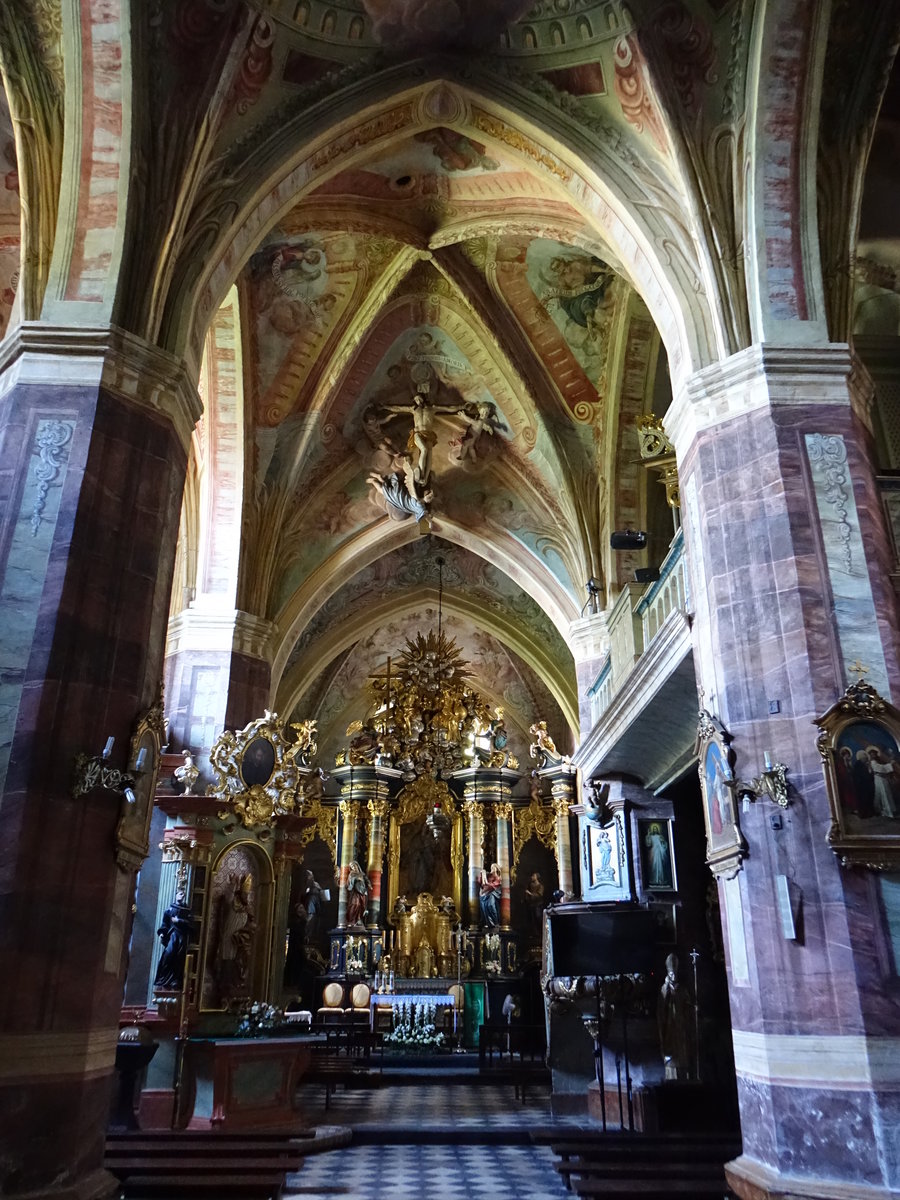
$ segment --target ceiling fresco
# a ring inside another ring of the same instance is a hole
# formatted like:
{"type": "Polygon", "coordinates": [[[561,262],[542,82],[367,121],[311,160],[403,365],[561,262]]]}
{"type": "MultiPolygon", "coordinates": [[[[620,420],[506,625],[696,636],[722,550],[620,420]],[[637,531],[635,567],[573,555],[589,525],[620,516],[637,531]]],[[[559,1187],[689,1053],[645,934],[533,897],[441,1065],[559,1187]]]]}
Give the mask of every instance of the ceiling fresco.
{"type": "MultiPolygon", "coordinates": [[[[279,538],[259,537],[272,562],[249,574],[270,580],[263,609],[290,632],[279,677],[294,694],[299,683],[323,704],[332,674],[347,690],[354,669],[329,650],[327,663],[316,661],[316,643],[332,646],[333,622],[342,623],[353,606],[409,605],[409,562],[421,562],[412,547],[430,530],[481,572],[487,559],[508,588],[506,617],[519,625],[521,644],[540,637],[568,677],[553,683],[573,724],[574,669],[564,635],[583,607],[585,580],[604,575],[599,530],[604,504],[602,445],[613,416],[610,346],[627,335],[630,289],[572,210],[561,204],[542,176],[472,138],[437,125],[335,176],[287,214],[248,262],[243,279],[254,419],[257,530],[278,521],[279,538]],[[500,233],[465,238],[462,232],[503,213],[500,233]],[[362,547],[368,565],[360,578],[345,569],[362,547]],[[542,234],[547,224],[576,231],[572,242],[542,234]],[[514,233],[516,211],[530,214],[531,234],[514,233]]],[[[459,589],[481,597],[487,613],[497,605],[496,588],[474,583],[468,567],[459,589]]]]}

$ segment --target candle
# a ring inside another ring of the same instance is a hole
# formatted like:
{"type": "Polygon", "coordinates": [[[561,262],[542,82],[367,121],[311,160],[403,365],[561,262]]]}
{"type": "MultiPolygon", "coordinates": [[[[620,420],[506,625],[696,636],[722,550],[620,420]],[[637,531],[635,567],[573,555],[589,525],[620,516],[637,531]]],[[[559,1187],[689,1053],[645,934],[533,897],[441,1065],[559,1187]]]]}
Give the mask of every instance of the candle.
{"type": "Polygon", "coordinates": [[[764,753],[764,758],[765,770],[770,771],[773,765],[771,752],[767,750],[764,753]]]}

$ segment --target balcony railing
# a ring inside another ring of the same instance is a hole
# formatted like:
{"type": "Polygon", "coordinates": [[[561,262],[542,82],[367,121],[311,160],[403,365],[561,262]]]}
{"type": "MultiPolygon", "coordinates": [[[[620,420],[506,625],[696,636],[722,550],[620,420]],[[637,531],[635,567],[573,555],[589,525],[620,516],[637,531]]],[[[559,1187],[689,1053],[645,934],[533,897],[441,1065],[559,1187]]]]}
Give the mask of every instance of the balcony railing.
{"type": "Polygon", "coordinates": [[[624,587],[608,618],[610,650],[589,693],[591,720],[596,723],[608,707],[643,654],[647,652],[673,610],[685,611],[690,605],[690,590],[684,551],[683,531],[679,529],[660,568],[659,578],[649,585],[629,584],[624,587]]]}
{"type": "Polygon", "coordinates": [[[679,529],[661,566],[659,579],[650,585],[637,604],[636,610],[642,621],[645,649],[655,637],[669,613],[676,608],[684,610],[689,608],[689,585],[685,559],[683,551],[684,545],[683,529],[679,529]]]}

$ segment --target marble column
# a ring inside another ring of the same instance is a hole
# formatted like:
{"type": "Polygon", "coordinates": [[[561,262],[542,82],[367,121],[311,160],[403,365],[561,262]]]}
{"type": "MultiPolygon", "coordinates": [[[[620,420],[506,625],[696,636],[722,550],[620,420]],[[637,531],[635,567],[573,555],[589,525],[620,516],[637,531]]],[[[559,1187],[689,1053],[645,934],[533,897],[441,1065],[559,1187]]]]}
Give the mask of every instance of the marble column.
{"type": "Polygon", "coordinates": [[[788,766],[792,803],[777,823],[767,801],[747,806],[739,821],[750,852],[736,876],[720,884],[744,1153],[728,1170],[733,1189],[742,1197],[883,1196],[900,1186],[900,1161],[893,1132],[900,1121],[900,1011],[896,962],[876,949],[891,944],[878,872],[843,869],[826,841],[831,816],[812,721],[843,694],[856,659],[868,666],[867,681],[896,703],[899,697],[896,600],[890,582],[891,559],[872,463],[865,376],[843,346],[799,347],[755,346],[694,376],[677,394],[664,423],[678,455],[687,554],[692,580],[694,657],[703,703],[732,734],[736,773],[745,780],[759,773],[766,753],[788,766]],[[779,913],[779,882],[786,879],[803,923],[797,937],[786,936],[779,913]]]}
{"type": "MultiPolygon", "coordinates": [[[[384,819],[387,813],[388,803],[386,796],[369,799],[367,808],[370,814],[370,822],[367,872],[371,887],[369,898],[368,927],[374,930],[379,928],[381,908],[384,843],[384,819]]],[[[386,785],[381,784],[382,788],[387,791],[386,785]]]]}
{"type": "Polygon", "coordinates": [[[512,804],[508,801],[503,801],[495,805],[496,822],[497,861],[500,867],[502,886],[500,906],[500,925],[502,929],[509,930],[511,921],[510,858],[510,836],[512,813],[512,804]]]}
{"type": "Polygon", "coordinates": [[[180,505],[192,428],[200,413],[199,399],[182,363],[132,336],[111,328],[69,329],[34,324],[12,330],[0,349],[0,436],[4,468],[0,476],[0,598],[6,618],[0,625],[0,796],[4,833],[0,849],[0,896],[4,929],[16,934],[0,939],[0,972],[15,983],[0,996],[0,1149],[7,1189],[44,1195],[99,1196],[112,1182],[101,1167],[135,878],[116,866],[113,850],[119,800],[98,788],[77,800],[71,794],[73,759],[78,752],[96,754],[114,737],[110,766],[125,768],[130,732],[159,691],[180,505]]]}
{"type": "Polygon", "coordinates": [[[575,790],[576,770],[571,764],[563,763],[559,765],[544,769],[540,774],[550,780],[552,803],[556,816],[557,842],[556,853],[559,876],[559,886],[567,901],[574,897],[575,887],[570,828],[570,807],[577,799],[575,790]]]}
{"type": "Polygon", "coordinates": [[[468,852],[468,918],[470,930],[477,930],[480,926],[479,882],[483,863],[483,828],[484,806],[474,798],[477,793],[474,783],[465,783],[463,810],[467,820],[468,852]]]}

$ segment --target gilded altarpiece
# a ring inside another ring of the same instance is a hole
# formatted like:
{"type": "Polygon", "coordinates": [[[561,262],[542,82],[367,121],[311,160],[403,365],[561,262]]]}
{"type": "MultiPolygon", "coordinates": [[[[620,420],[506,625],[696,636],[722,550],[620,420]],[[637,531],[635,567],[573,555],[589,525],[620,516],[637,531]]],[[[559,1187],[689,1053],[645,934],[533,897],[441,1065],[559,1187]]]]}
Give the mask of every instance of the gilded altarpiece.
{"type": "Polygon", "coordinates": [[[427,892],[439,900],[445,896],[451,896],[458,911],[462,902],[463,852],[463,821],[455,800],[445,782],[422,775],[403,788],[390,812],[388,912],[392,912],[398,897],[406,897],[411,906],[420,894],[427,892]],[[427,823],[428,816],[438,810],[449,820],[448,833],[435,837],[427,823]]]}

